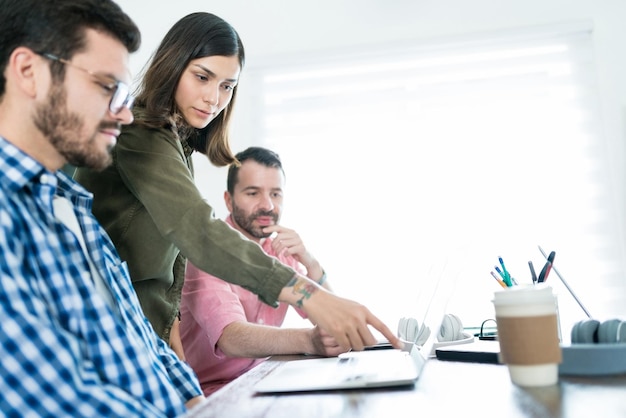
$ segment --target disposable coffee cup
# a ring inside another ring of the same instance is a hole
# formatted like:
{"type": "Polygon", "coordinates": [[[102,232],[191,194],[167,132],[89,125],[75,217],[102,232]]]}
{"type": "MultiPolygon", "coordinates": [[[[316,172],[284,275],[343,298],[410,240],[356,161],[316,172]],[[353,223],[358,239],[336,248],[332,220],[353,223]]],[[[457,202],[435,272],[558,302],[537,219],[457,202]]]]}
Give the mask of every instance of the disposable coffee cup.
{"type": "Polygon", "coordinates": [[[508,366],[511,381],[520,386],[547,386],[556,384],[558,380],[558,365],[563,360],[559,340],[558,314],[557,299],[550,286],[543,284],[514,286],[494,293],[493,305],[494,304],[500,350],[500,361],[508,366]]]}

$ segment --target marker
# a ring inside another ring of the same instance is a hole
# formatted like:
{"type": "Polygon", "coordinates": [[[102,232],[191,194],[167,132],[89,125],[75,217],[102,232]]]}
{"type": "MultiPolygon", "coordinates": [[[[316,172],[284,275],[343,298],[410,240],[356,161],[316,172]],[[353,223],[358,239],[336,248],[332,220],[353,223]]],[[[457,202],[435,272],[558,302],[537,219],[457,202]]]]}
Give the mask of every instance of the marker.
{"type": "Polygon", "coordinates": [[[494,266],[495,269],[502,278],[503,281],[506,285],[508,287],[512,286],[512,284],[507,276],[503,273],[498,266],[494,266]]]}
{"type": "Polygon", "coordinates": [[[503,280],[504,280],[506,276],[504,274],[500,269],[498,266],[494,266],[495,269],[503,280]]]}
{"type": "Polygon", "coordinates": [[[502,257],[499,257],[499,261],[503,271],[507,279],[511,280],[511,276],[507,269],[506,268],[503,261],[502,257]]]}
{"type": "Polygon", "coordinates": [[[551,271],[553,265],[553,261],[555,256],[555,252],[553,251],[552,251],[549,256],[548,259],[549,263],[546,269],[545,276],[544,274],[543,280],[544,282],[547,281],[548,276],[551,271]]]}
{"type": "Polygon", "coordinates": [[[533,261],[528,261],[529,269],[530,267],[531,276],[533,284],[534,284],[537,282],[537,278],[533,263],[531,262],[533,261]]]}
{"type": "Polygon", "coordinates": [[[555,252],[553,250],[548,257],[547,261],[539,275],[538,282],[542,283],[546,281],[549,273],[550,273],[555,256],[555,252]]]}
{"type": "Polygon", "coordinates": [[[507,286],[492,270],[490,273],[494,278],[502,287],[506,289],[507,287],[507,286]]]}

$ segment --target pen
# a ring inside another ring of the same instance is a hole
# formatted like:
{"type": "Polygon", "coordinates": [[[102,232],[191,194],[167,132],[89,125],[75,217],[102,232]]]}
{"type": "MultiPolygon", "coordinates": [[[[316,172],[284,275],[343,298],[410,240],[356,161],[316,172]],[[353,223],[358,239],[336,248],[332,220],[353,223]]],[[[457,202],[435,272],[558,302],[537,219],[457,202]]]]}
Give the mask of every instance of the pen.
{"type": "Polygon", "coordinates": [[[553,251],[552,251],[549,256],[548,259],[549,263],[546,269],[545,276],[544,274],[543,280],[544,282],[547,281],[548,276],[552,268],[555,256],[555,252],[553,251]]]}
{"type": "Polygon", "coordinates": [[[529,269],[530,267],[531,276],[533,284],[534,284],[537,282],[537,278],[536,274],[532,261],[528,261],[529,269]]]}
{"type": "Polygon", "coordinates": [[[490,273],[494,278],[503,288],[507,288],[508,287],[492,270],[490,273]]]}
{"type": "Polygon", "coordinates": [[[553,250],[548,257],[547,261],[539,275],[538,282],[541,283],[545,282],[547,279],[548,274],[550,273],[555,256],[555,252],[553,250]]]}
{"type": "Polygon", "coordinates": [[[510,273],[509,273],[504,264],[502,257],[499,257],[499,262],[506,277],[510,282],[511,278],[510,273]]]}
{"type": "Polygon", "coordinates": [[[494,266],[495,269],[502,278],[502,280],[506,285],[508,287],[512,286],[512,284],[507,276],[502,272],[498,266],[494,266]]]}

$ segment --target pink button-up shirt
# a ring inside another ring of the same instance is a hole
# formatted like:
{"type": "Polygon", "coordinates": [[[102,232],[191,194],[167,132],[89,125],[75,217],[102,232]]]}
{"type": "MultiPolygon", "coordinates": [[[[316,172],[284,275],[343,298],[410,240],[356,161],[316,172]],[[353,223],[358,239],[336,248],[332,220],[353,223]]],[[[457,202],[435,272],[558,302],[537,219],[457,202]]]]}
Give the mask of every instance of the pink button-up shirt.
{"type": "MultiPolygon", "coordinates": [[[[239,286],[231,284],[198,269],[192,263],[188,262],[182,294],[180,331],[186,359],[197,375],[205,395],[212,393],[224,385],[266,359],[234,358],[227,357],[217,346],[217,342],[226,326],[235,321],[242,321],[278,327],[282,325],[289,305],[281,302],[278,308],[274,308],[261,302],[255,294],[239,286]]],[[[277,256],[271,246],[272,238],[267,238],[262,243],[262,248],[267,254],[275,257],[301,274],[306,274],[304,267],[290,255],[283,252],[277,256]]],[[[233,227],[230,215],[225,221],[233,227]]],[[[300,315],[305,317],[304,313],[299,311],[300,315]]]]}

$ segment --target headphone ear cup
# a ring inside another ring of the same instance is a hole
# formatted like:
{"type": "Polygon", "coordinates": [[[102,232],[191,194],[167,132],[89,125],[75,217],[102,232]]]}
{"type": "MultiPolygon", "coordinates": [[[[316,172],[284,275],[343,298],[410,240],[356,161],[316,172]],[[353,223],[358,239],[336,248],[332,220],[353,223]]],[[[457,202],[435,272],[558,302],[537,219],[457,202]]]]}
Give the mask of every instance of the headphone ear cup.
{"type": "Polygon", "coordinates": [[[445,314],[438,335],[438,341],[443,342],[448,342],[458,340],[463,338],[463,326],[461,321],[459,317],[453,314],[445,314]]]}
{"type": "Polygon", "coordinates": [[[578,322],[573,326],[571,334],[571,343],[598,343],[598,330],[600,323],[598,320],[592,319],[586,319],[578,322]]]}
{"type": "Polygon", "coordinates": [[[456,335],[454,339],[459,340],[465,338],[463,331],[464,329],[463,323],[459,317],[453,314],[449,314],[456,325],[455,334],[456,335]]]}
{"type": "Polygon", "coordinates": [[[626,341],[626,326],[622,326],[623,321],[616,319],[611,319],[601,323],[598,328],[598,342],[603,343],[616,343],[622,341],[626,341]]]}
{"type": "Polygon", "coordinates": [[[626,321],[620,321],[619,325],[618,325],[616,333],[617,337],[617,342],[622,343],[626,343],[626,321]]]}

